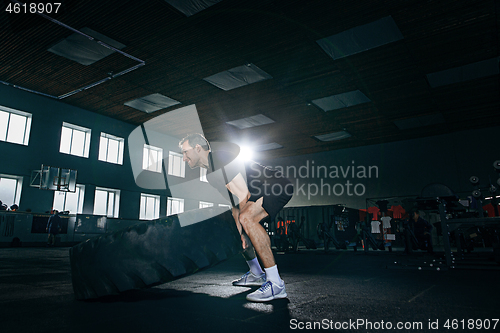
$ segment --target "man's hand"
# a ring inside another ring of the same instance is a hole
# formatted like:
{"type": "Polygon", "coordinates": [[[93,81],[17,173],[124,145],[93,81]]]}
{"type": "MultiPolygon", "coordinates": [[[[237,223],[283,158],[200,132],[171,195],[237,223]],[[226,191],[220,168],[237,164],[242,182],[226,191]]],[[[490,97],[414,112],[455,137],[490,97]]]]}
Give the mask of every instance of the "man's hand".
{"type": "Polygon", "coordinates": [[[240,223],[239,222],[239,209],[235,207],[232,207],[232,215],[234,219],[238,230],[241,236],[242,232],[242,227],[240,223]]]}
{"type": "Polygon", "coordinates": [[[241,235],[242,244],[242,248],[245,250],[249,247],[251,243],[247,235],[243,232],[241,235]]]}

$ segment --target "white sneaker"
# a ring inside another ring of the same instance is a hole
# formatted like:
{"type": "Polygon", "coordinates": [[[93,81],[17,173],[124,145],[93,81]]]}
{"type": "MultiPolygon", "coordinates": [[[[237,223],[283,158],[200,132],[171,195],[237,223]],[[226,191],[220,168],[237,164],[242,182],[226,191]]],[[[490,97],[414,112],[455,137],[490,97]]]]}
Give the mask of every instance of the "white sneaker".
{"type": "Polygon", "coordinates": [[[240,278],[236,280],[232,281],[232,284],[236,286],[262,286],[262,284],[266,282],[266,275],[264,272],[263,274],[259,276],[255,275],[250,271],[246,273],[240,278]]]}
{"type": "Polygon", "coordinates": [[[247,295],[246,298],[248,301],[257,302],[265,302],[270,301],[276,299],[286,298],[287,294],[285,289],[285,285],[283,281],[281,285],[278,285],[270,281],[266,281],[258,290],[247,295]]]}

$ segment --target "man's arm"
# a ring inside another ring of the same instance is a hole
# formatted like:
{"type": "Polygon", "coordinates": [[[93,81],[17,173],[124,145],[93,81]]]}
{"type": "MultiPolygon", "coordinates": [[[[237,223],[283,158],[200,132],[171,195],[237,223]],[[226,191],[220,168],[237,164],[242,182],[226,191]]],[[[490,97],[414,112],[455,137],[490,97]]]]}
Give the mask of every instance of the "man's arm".
{"type": "Polygon", "coordinates": [[[230,192],[238,198],[239,202],[239,209],[242,209],[245,205],[250,197],[250,193],[247,186],[246,182],[241,173],[238,173],[226,186],[230,192]]]}
{"type": "Polygon", "coordinates": [[[241,226],[239,222],[239,211],[245,206],[247,202],[250,197],[250,194],[245,181],[241,173],[238,173],[226,186],[230,192],[238,198],[239,202],[238,207],[232,207],[232,213],[233,217],[237,223],[238,229],[241,235],[241,226]]]}
{"type": "Polygon", "coordinates": [[[241,173],[238,173],[226,186],[231,193],[237,197],[239,202],[238,207],[232,207],[232,214],[239,232],[241,236],[242,244],[243,249],[247,249],[251,243],[247,236],[244,232],[241,224],[239,221],[239,214],[240,210],[244,208],[248,201],[250,197],[250,193],[247,186],[246,182],[241,173]]]}

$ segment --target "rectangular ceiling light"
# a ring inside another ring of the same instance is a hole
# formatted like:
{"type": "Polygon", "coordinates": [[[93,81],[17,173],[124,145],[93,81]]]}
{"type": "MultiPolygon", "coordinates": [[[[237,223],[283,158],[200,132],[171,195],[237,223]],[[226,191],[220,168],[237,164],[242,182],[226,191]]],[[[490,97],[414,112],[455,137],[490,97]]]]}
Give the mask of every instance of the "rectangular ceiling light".
{"type": "Polygon", "coordinates": [[[259,114],[254,116],[226,122],[228,124],[236,127],[239,129],[244,129],[248,128],[255,127],[267,124],[273,123],[275,122],[271,119],[261,114],[259,114]]]}
{"type": "Polygon", "coordinates": [[[125,47],[125,45],[92,30],[88,28],[82,28],[80,31],[96,39],[92,40],[78,33],[74,33],[68,37],[60,41],[47,50],[58,55],[77,62],[83,65],[90,65],[99,60],[115,52],[115,51],[104,46],[96,42],[97,39],[119,50],[125,47]]]}
{"type": "Polygon", "coordinates": [[[126,102],[124,105],[137,109],[144,112],[149,113],[175,105],[179,104],[181,103],[168,97],[160,94],[156,93],[126,102]]]}
{"type": "Polygon", "coordinates": [[[434,114],[404,119],[394,121],[395,125],[401,130],[405,130],[410,129],[445,123],[444,116],[440,113],[436,113],[438,114],[434,114]]]}
{"type": "Polygon", "coordinates": [[[371,101],[368,97],[358,90],[331,96],[313,100],[312,102],[317,106],[326,112],[329,111],[349,107],[360,104],[366,103],[371,101]]]}
{"type": "Polygon", "coordinates": [[[332,133],[314,136],[317,139],[324,142],[335,141],[340,140],[351,137],[351,134],[346,131],[337,131],[339,132],[334,132],[332,133]]]}
{"type": "Polygon", "coordinates": [[[429,83],[432,88],[475,79],[488,76],[497,75],[499,74],[499,63],[500,57],[494,58],[461,66],[429,74],[426,75],[429,83]]]}
{"type": "Polygon", "coordinates": [[[387,44],[403,39],[403,36],[391,16],[388,16],[371,23],[359,26],[316,41],[322,49],[331,57],[335,60],[375,48],[387,44]]]}
{"type": "Polygon", "coordinates": [[[278,149],[283,148],[283,146],[275,142],[272,143],[264,144],[254,147],[253,148],[254,151],[264,151],[278,149]]]}
{"type": "Polygon", "coordinates": [[[188,17],[193,15],[201,11],[222,1],[223,0],[164,0],[188,17]]]}
{"type": "Polygon", "coordinates": [[[213,85],[221,89],[226,91],[272,78],[272,76],[268,74],[256,66],[252,64],[245,65],[233,68],[208,77],[204,78],[204,80],[213,85]]]}

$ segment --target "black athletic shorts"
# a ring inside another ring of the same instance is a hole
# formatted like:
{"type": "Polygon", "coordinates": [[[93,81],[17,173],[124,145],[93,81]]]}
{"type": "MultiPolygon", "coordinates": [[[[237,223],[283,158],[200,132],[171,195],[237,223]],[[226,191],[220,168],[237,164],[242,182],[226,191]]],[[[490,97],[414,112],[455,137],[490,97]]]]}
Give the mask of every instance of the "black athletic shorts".
{"type": "Polygon", "coordinates": [[[256,201],[262,197],[263,199],[263,208],[268,214],[272,222],[273,222],[279,212],[289,202],[293,195],[293,183],[288,179],[283,176],[277,171],[266,168],[266,176],[253,179],[249,176],[248,180],[248,184],[251,195],[249,201],[256,201]]]}

